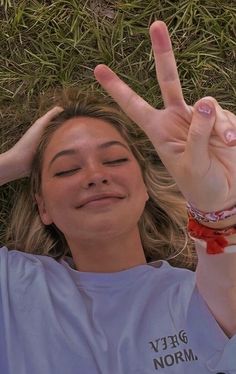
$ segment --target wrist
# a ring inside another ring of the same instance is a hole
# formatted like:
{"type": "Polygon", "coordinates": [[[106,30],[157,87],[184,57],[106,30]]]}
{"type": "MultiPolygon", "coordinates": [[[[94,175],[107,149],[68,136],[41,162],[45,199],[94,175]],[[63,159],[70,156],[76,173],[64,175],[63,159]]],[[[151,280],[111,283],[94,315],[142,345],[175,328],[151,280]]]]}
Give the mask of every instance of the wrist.
{"type": "Polygon", "coordinates": [[[188,223],[188,227],[187,227],[190,237],[195,240],[203,240],[206,244],[207,253],[212,254],[216,254],[225,252],[225,247],[235,246],[236,242],[236,225],[225,228],[211,228],[206,226],[190,217],[189,218],[188,223]]]}
{"type": "Polygon", "coordinates": [[[20,171],[19,165],[17,163],[17,157],[14,157],[13,152],[12,154],[10,150],[0,154],[0,185],[3,185],[12,181],[20,178],[23,177],[23,176],[20,171]]]}
{"type": "Polygon", "coordinates": [[[221,221],[215,222],[206,222],[202,221],[200,222],[203,226],[215,229],[222,229],[234,226],[236,226],[236,216],[232,216],[232,217],[227,218],[221,221]]]}
{"type": "Polygon", "coordinates": [[[193,219],[203,226],[214,229],[223,229],[234,226],[236,225],[236,205],[230,208],[225,208],[225,209],[212,212],[206,212],[198,210],[198,209],[191,205],[191,203],[187,202],[187,211],[189,218],[193,219]]]}

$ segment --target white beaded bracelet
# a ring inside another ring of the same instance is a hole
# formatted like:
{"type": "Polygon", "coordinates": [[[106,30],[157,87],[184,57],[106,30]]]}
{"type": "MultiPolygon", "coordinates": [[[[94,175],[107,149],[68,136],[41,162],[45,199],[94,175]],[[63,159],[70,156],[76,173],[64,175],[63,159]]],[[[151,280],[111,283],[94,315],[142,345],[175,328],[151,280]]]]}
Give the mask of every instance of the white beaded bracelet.
{"type": "Polygon", "coordinates": [[[199,210],[194,207],[189,203],[187,203],[187,209],[188,215],[198,222],[218,222],[226,219],[235,215],[236,217],[236,205],[229,209],[213,212],[203,212],[199,210]]]}

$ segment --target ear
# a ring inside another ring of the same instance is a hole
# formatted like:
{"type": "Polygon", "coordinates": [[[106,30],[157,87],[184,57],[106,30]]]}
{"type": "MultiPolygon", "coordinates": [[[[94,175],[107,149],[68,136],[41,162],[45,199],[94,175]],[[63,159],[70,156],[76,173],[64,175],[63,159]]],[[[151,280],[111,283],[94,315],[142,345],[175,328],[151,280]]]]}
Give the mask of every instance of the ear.
{"type": "Polygon", "coordinates": [[[146,203],[148,201],[150,197],[148,193],[147,188],[145,192],[146,192],[146,201],[145,199],[146,203]]]}
{"type": "Polygon", "coordinates": [[[42,196],[36,193],[35,196],[35,197],[37,204],[39,212],[40,217],[42,221],[45,225],[49,225],[53,223],[53,221],[50,216],[48,212],[47,211],[44,200],[42,196]]]}

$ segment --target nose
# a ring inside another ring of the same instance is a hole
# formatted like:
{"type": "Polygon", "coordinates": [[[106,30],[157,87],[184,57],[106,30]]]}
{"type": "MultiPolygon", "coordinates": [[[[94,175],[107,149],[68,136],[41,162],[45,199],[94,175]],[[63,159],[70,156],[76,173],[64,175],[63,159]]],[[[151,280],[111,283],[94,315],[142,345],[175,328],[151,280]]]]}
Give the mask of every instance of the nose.
{"type": "Polygon", "coordinates": [[[110,184],[110,178],[107,171],[104,166],[93,166],[89,168],[88,168],[85,175],[83,185],[85,189],[86,189],[97,186],[108,185],[110,184]]]}

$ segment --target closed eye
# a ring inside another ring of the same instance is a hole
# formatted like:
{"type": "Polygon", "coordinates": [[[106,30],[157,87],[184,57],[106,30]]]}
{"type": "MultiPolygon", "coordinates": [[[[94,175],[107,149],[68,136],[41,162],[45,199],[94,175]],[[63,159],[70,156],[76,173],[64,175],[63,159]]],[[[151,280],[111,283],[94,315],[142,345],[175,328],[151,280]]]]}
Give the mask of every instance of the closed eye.
{"type": "Polygon", "coordinates": [[[120,159],[113,160],[111,161],[107,161],[103,163],[105,164],[117,164],[122,163],[128,161],[128,158],[122,158],[120,159]]]}
{"type": "MultiPolygon", "coordinates": [[[[54,175],[56,176],[71,175],[77,171],[81,169],[82,168],[74,168],[76,169],[72,169],[59,172],[54,175]]],[[[111,161],[107,161],[103,163],[105,164],[114,165],[122,163],[128,161],[128,158],[122,158],[120,159],[113,160],[111,161]]]]}
{"type": "Polygon", "coordinates": [[[56,176],[68,175],[72,174],[77,171],[81,169],[79,168],[74,168],[76,169],[72,169],[64,171],[59,172],[54,175],[56,176]]]}

